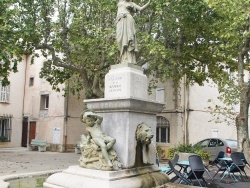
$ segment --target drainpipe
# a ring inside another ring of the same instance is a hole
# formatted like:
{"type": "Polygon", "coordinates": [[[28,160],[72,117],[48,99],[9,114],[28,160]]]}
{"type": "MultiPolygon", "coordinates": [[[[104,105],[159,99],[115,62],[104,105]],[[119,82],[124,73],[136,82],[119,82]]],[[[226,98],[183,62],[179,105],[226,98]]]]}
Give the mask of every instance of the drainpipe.
{"type": "Polygon", "coordinates": [[[186,84],[187,80],[186,75],[184,77],[184,81],[183,85],[184,89],[184,100],[183,104],[184,102],[183,107],[183,121],[184,137],[184,144],[187,144],[188,140],[187,142],[187,84],[186,86],[187,82],[186,84]]]}
{"type": "Polygon", "coordinates": [[[69,82],[67,82],[67,94],[65,100],[65,115],[64,122],[65,120],[64,125],[64,149],[66,152],[67,148],[67,130],[68,118],[69,98],[69,82]]]}
{"type": "MultiPolygon", "coordinates": [[[[23,126],[24,116],[24,106],[25,102],[26,88],[27,80],[26,82],[27,78],[27,67],[28,59],[28,55],[25,55],[25,65],[24,80],[25,78],[24,83],[24,87],[23,85],[24,89],[23,94],[23,99],[22,104],[23,102],[22,106],[23,104],[22,109],[22,125],[20,126],[23,126]]],[[[29,146],[29,133],[28,135],[30,126],[29,123],[29,117],[27,117],[28,119],[28,123],[27,138],[27,149],[29,146]]],[[[22,140],[21,141],[22,143],[22,140]]]]}

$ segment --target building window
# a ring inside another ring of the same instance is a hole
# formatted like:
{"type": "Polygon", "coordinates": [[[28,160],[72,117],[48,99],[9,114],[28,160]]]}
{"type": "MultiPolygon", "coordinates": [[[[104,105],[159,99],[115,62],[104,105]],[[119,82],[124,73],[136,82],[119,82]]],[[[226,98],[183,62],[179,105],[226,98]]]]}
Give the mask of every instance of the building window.
{"type": "Polygon", "coordinates": [[[10,142],[11,140],[11,118],[6,118],[0,117],[0,142],[10,142]]]}
{"type": "Polygon", "coordinates": [[[41,95],[40,108],[42,110],[47,110],[49,107],[49,95],[47,94],[45,95],[41,95]]]}
{"type": "Polygon", "coordinates": [[[10,99],[10,85],[6,86],[2,86],[1,80],[0,82],[0,102],[7,103],[9,103],[10,99]]]}
{"type": "Polygon", "coordinates": [[[164,104],[165,100],[165,93],[164,88],[156,88],[156,101],[163,102],[164,104]]]}
{"type": "Polygon", "coordinates": [[[34,77],[30,77],[29,82],[29,86],[33,86],[34,84],[34,77]]]}
{"type": "Polygon", "coordinates": [[[156,142],[163,143],[169,143],[170,141],[170,124],[168,120],[165,117],[159,116],[157,118],[156,136],[156,142]]]}

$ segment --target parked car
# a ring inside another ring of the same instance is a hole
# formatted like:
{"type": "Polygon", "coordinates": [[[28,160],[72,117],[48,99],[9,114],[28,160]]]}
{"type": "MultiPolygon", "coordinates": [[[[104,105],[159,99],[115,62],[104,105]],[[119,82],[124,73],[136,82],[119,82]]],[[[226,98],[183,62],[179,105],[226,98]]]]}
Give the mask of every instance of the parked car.
{"type": "Polygon", "coordinates": [[[199,145],[206,150],[210,151],[211,155],[210,159],[208,160],[212,161],[215,159],[220,151],[224,151],[225,153],[225,157],[230,157],[230,154],[233,152],[237,151],[237,140],[230,139],[212,138],[208,138],[201,141],[194,145],[199,145]]]}

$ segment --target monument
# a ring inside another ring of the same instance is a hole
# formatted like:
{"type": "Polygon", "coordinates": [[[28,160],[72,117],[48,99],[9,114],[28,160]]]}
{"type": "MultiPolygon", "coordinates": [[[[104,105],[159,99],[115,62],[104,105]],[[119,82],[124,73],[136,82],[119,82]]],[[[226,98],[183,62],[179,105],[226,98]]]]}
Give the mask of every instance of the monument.
{"type": "Polygon", "coordinates": [[[83,135],[80,145],[81,149],[80,166],[72,166],[60,173],[52,174],[44,184],[44,188],[60,188],[64,187],[71,188],[93,188],[97,187],[108,188],[152,188],[169,182],[168,176],[164,173],[155,165],[156,157],[155,139],[156,123],[156,114],[160,113],[163,109],[164,104],[154,101],[148,100],[148,80],[141,67],[136,65],[136,59],[137,47],[134,21],[132,16],[132,12],[137,11],[141,11],[148,7],[150,1],[141,7],[130,0],[119,0],[116,26],[117,40],[120,52],[121,63],[116,65],[111,66],[110,70],[105,77],[105,89],[104,98],[98,99],[84,100],[88,110],[81,114],[81,121],[86,124],[89,135],[83,135]]]}

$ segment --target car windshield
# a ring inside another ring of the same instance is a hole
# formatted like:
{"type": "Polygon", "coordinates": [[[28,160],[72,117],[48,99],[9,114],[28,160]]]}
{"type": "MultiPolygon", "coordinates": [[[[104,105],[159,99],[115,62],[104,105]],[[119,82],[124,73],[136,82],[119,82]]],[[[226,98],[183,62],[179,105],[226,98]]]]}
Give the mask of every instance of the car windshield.
{"type": "Polygon", "coordinates": [[[201,141],[195,145],[198,145],[202,147],[207,147],[208,143],[209,143],[210,139],[206,139],[206,140],[201,141]]]}
{"type": "Polygon", "coordinates": [[[228,146],[233,147],[235,147],[236,149],[237,145],[237,141],[235,140],[227,140],[227,142],[228,146]]]}

